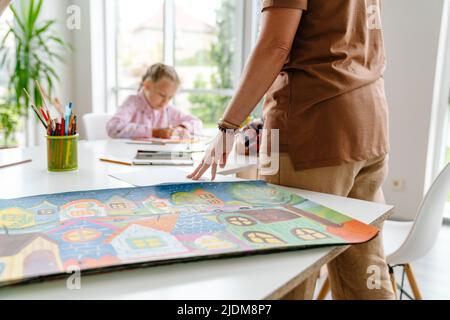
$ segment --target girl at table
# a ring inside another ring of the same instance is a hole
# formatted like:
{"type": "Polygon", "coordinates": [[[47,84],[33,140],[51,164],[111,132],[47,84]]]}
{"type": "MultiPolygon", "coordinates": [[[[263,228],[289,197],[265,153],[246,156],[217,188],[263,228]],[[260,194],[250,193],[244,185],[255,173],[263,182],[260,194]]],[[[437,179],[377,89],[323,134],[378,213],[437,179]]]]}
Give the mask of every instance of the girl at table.
{"type": "Polygon", "coordinates": [[[107,124],[106,128],[109,136],[113,138],[166,138],[177,137],[186,138],[195,135],[201,135],[202,125],[200,120],[193,116],[186,114],[170,105],[169,103],[176,93],[180,85],[180,80],[176,70],[172,67],[161,63],[157,63],[149,67],[142,79],[140,87],[137,94],[128,97],[113,117],[107,124]]]}

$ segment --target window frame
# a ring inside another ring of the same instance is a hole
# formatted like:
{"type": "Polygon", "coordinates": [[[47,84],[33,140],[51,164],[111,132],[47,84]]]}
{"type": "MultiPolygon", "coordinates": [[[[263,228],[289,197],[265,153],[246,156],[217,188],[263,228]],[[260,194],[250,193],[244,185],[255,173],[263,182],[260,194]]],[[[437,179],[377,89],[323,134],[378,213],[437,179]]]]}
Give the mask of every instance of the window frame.
{"type": "MultiPolygon", "coordinates": [[[[426,173],[424,188],[424,195],[435,179],[446,164],[447,141],[450,137],[450,73],[447,71],[450,70],[450,59],[448,58],[450,53],[450,1],[446,0],[444,4],[441,26],[441,32],[439,42],[439,49],[438,53],[433,102],[431,112],[431,119],[429,132],[426,173]]],[[[444,223],[450,224],[450,213],[447,205],[444,214],[444,223]]]]}
{"type": "MultiPolygon", "coordinates": [[[[107,85],[103,88],[105,97],[97,97],[97,106],[94,112],[114,113],[119,106],[119,96],[120,92],[127,91],[131,93],[136,92],[137,87],[122,87],[118,86],[118,48],[116,35],[118,34],[117,15],[118,0],[103,0],[101,6],[96,8],[102,10],[101,15],[104,21],[102,30],[104,37],[102,53],[106,58],[103,66],[96,67],[107,85]]],[[[259,25],[258,13],[259,4],[259,0],[241,1],[237,0],[236,13],[237,20],[236,27],[236,40],[235,67],[233,71],[235,81],[233,89],[205,89],[183,88],[179,91],[179,94],[211,94],[230,97],[233,95],[246,61],[250,53],[256,42],[259,25]]],[[[173,65],[175,61],[175,0],[165,0],[164,5],[163,41],[164,45],[163,51],[164,63],[173,65]]],[[[93,16],[99,16],[94,13],[93,16]]]]}

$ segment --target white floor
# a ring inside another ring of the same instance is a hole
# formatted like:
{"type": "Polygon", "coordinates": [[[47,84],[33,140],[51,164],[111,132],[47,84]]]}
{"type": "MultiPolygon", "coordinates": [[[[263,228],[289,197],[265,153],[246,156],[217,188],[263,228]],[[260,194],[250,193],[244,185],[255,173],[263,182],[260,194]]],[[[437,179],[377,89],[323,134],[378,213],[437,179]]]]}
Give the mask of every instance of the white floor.
{"type": "MultiPolygon", "coordinates": [[[[415,276],[420,290],[424,299],[429,300],[450,300],[450,226],[446,226],[444,225],[441,230],[436,244],[427,256],[411,264],[415,276]]],[[[400,267],[395,272],[398,283],[400,283],[402,278],[402,271],[400,267]]],[[[405,290],[411,295],[412,295],[406,276],[405,277],[405,290]]],[[[319,291],[324,280],[320,279],[317,284],[316,293],[319,291]]],[[[403,294],[403,299],[407,299],[409,298],[403,294]]],[[[330,295],[328,295],[328,299],[330,299],[330,295]]]]}
{"type": "MultiPolygon", "coordinates": [[[[412,268],[424,299],[450,299],[450,226],[443,226],[436,244],[426,257],[416,262],[412,263],[412,268]]],[[[397,279],[401,280],[401,274],[397,274],[397,279]]]]}

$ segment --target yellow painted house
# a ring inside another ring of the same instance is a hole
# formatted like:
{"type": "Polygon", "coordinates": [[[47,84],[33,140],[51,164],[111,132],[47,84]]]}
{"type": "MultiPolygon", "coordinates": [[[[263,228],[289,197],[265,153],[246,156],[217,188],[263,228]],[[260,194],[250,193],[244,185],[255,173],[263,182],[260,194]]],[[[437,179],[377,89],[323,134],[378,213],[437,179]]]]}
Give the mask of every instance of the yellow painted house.
{"type": "Polygon", "coordinates": [[[58,273],[64,271],[62,262],[60,258],[59,249],[57,243],[45,235],[37,233],[32,234],[10,235],[0,235],[0,242],[2,245],[0,248],[0,281],[12,282],[20,279],[34,277],[32,276],[58,273]]]}
{"type": "Polygon", "coordinates": [[[4,210],[0,210],[0,228],[15,229],[21,229],[34,226],[35,224],[35,220],[34,213],[20,208],[9,208],[4,210]]]}

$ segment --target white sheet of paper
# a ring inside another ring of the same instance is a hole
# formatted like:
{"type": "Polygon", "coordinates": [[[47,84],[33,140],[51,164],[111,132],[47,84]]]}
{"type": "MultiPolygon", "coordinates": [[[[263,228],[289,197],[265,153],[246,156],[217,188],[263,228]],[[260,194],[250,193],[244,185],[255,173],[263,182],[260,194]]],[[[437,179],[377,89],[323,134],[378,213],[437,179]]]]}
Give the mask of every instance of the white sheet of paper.
{"type": "MultiPolygon", "coordinates": [[[[135,170],[127,172],[120,172],[108,174],[112,177],[135,186],[147,186],[171,183],[188,183],[197,182],[185,177],[194,170],[193,167],[180,168],[156,167],[150,167],[143,170],[135,170]]],[[[230,176],[226,176],[218,174],[215,181],[233,181],[237,179],[230,176]]],[[[206,182],[211,181],[211,177],[210,173],[205,174],[198,182],[206,182]]]]}

